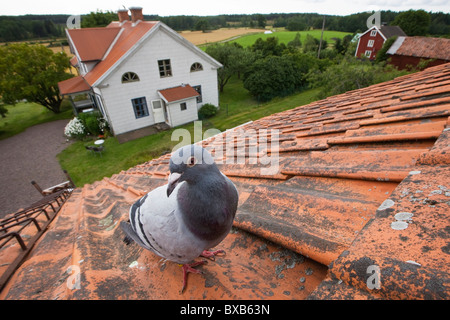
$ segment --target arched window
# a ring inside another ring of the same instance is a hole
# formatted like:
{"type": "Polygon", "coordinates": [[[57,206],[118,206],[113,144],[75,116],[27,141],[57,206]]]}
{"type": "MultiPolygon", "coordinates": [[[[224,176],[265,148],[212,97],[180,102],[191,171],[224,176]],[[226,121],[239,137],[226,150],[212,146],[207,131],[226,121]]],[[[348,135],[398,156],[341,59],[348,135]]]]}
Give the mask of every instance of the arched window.
{"type": "Polygon", "coordinates": [[[193,64],[192,63],[190,70],[190,72],[195,72],[204,70],[203,69],[203,68],[202,64],[201,64],[197,62],[193,64]]]}
{"type": "Polygon", "coordinates": [[[140,80],[137,74],[133,72],[127,72],[122,75],[122,83],[136,82],[140,80]]]}

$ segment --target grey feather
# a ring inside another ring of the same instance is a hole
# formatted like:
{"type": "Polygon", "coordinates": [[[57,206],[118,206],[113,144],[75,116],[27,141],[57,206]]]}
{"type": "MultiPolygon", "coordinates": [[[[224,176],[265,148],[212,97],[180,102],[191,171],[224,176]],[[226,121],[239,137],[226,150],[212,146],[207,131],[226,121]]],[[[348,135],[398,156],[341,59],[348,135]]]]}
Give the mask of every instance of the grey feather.
{"type": "Polygon", "coordinates": [[[220,172],[208,151],[197,145],[192,145],[181,148],[173,153],[170,162],[171,177],[167,185],[154,189],[130,207],[130,224],[122,223],[121,226],[125,233],[141,246],[166,259],[184,264],[189,262],[199,256],[202,252],[215,246],[221,242],[230,231],[237,208],[238,194],[236,187],[227,177],[220,172]]]}

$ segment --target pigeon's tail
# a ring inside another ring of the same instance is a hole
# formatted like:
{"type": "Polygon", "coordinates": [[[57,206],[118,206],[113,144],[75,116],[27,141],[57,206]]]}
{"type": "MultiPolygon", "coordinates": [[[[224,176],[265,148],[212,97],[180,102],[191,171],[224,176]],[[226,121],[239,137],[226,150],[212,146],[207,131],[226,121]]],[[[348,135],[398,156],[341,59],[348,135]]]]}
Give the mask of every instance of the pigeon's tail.
{"type": "Polygon", "coordinates": [[[139,237],[132,228],[130,224],[124,221],[123,220],[120,224],[121,229],[125,232],[126,235],[124,239],[123,240],[126,245],[128,245],[133,241],[137,243],[141,246],[145,248],[148,248],[140,239],[139,237]]]}
{"type": "Polygon", "coordinates": [[[130,237],[131,236],[126,235],[123,240],[123,242],[127,245],[131,244],[131,243],[135,241],[130,237]]]}

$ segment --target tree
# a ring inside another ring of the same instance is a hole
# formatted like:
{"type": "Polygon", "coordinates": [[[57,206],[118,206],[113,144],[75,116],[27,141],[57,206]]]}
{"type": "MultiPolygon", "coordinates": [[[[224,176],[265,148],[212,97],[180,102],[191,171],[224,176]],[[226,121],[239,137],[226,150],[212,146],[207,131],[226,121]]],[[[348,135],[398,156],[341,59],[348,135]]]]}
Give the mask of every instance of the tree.
{"type": "Polygon", "coordinates": [[[60,107],[62,100],[57,86],[58,82],[73,76],[65,71],[70,67],[68,56],[63,52],[53,53],[51,50],[41,45],[13,44],[0,47],[0,94],[5,104],[14,104],[18,101],[24,99],[30,102],[35,102],[56,113],[60,113],[60,107]]]}
{"type": "Polygon", "coordinates": [[[104,27],[111,23],[113,21],[117,20],[117,14],[111,11],[108,11],[104,12],[100,10],[95,11],[97,12],[91,12],[87,15],[83,16],[81,20],[81,27],[84,28],[100,27],[104,27]]]}
{"type": "Polygon", "coordinates": [[[322,71],[316,70],[308,75],[308,81],[313,88],[322,88],[319,94],[319,98],[324,98],[328,96],[334,95],[346,92],[351,90],[358,89],[377,83],[387,81],[407,73],[406,71],[399,71],[391,65],[383,66],[383,64],[374,64],[367,59],[358,59],[352,56],[347,56],[343,58],[339,64],[332,64],[322,71]]]}
{"type": "Polygon", "coordinates": [[[202,32],[206,32],[206,31],[211,29],[211,26],[208,20],[206,19],[199,19],[195,24],[194,29],[197,30],[201,30],[202,32]]]}
{"type": "Polygon", "coordinates": [[[259,53],[264,57],[266,57],[272,55],[277,56],[281,56],[283,53],[287,48],[285,44],[283,43],[279,44],[279,41],[277,37],[269,37],[265,40],[261,39],[263,38],[258,38],[255,42],[250,48],[253,52],[259,53]]]}
{"type": "Polygon", "coordinates": [[[430,14],[422,10],[413,11],[415,10],[410,10],[408,11],[402,12],[396,16],[395,20],[393,21],[392,25],[397,25],[409,36],[422,36],[426,35],[429,31],[431,20],[430,14]]]}
{"type": "Polygon", "coordinates": [[[266,17],[265,19],[264,15],[259,14],[258,16],[257,14],[258,27],[264,29],[266,26],[266,17]]]}
{"type": "Polygon", "coordinates": [[[289,55],[285,55],[281,56],[270,56],[257,60],[244,75],[244,87],[254,96],[260,101],[268,101],[277,96],[285,96],[294,93],[302,84],[302,74],[299,69],[293,56],[289,55]]]}
{"type": "Polygon", "coordinates": [[[300,39],[301,37],[299,32],[297,32],[296,35],[293,40],[288,43],[288,47],[296,48],[300,48],[302,44],[300,39]]]}
{"type": "Polygon", "coordinates": [[[233,75],[238,74],[245,71],[252,63],[255,59],[255,55],[251,52],[242,48],[243,47],[236,44],[230,44],[226,43],[221,45],[220,44],[216,45],[208,46],[205,53],[207,53],[222,64],[224,66],[218,70],[218,75],[219,89],[222,93],[225,86],[233,75]]]}

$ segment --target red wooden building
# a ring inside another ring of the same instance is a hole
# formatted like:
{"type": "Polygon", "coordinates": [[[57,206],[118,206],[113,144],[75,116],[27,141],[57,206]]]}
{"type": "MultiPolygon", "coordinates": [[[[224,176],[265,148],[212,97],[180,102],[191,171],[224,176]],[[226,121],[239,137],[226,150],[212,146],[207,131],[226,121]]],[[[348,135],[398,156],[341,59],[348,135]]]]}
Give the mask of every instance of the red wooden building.
{"type": "Polygon", "coordinates": [[[376,58],[376,53],[381,49],[385,41],[389,38],[393,36],[407,36],[399,26],[388,26],[384,25],[379,28],[375,26],[369,29],[360,36],[358,41],[358,45],[355,54],[356,57],[364,56],[372,60],[376,58]]]}
{"type": "Polygon", "coordinates": [[[396,41],[392,45],[387,52],[390,57],[389,61],[399,69],[407,69],[411,67],[415,67],[419,64],[421,60],[430,60],[426,67],[434,66],[445,63],[450,62],[450,39],[443,38],[423,37],[398,37],[396,41]]]}

